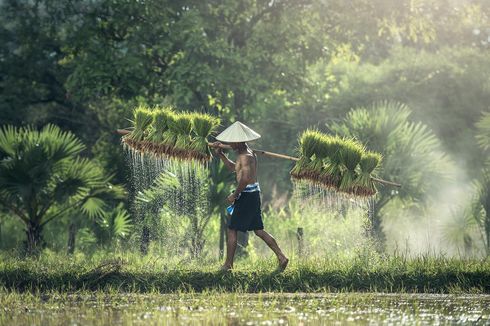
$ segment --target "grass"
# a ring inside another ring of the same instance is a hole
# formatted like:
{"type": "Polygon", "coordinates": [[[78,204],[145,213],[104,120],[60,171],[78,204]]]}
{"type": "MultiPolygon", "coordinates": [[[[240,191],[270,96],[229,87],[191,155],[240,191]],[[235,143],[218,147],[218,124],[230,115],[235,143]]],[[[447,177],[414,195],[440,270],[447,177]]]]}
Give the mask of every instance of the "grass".
{"type": "Polygon", "coordinates": [[[156,256],[140,257],[136,254],[124,253],[115,254],[101,253],[92,257],[77,255],[72,257],[52,253],[36,259],[22,259],[3,254],[0,264],[0,284],[6,291],[23,292],[50,291],[69,292],[85,290],[104,290],[141,293],[152,292],[168,293],[213,291],[226,292],[354,292],[406,292],[429,293],[490,293],[490,260],[460,260],[456,259],[423,257],[411,259],[400,257],[373,258],[361,257],[354,259],[331,258],[306,260],[292,259],[290,266],[283,274],[274,272],[275,260],[244,260],[236,262],[235,271],[228,273],[220,272],[218,262],[189,261],[185,263],[175,261],[171,263],[156,256]]]}

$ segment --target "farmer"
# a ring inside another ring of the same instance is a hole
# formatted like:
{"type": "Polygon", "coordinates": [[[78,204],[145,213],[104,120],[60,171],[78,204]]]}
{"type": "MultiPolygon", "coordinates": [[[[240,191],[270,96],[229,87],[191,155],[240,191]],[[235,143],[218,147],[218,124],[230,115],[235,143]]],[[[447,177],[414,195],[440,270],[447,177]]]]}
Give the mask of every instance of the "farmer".
{"type": "Polygon", "coordinates": [[[261,214],[261,204],[259,183],[257,181],[257,159],[255,154],[248,146],[246,142],[258,139],[260,135],[242,123],[237,121],[217,136],[217,142],[213,143],[216,155],[221,159],[229,170],[236,173],[237,187],[232,194],[229,195],[226,200],[231,205],[227,209],[230,214],[227,225],[227,251],[226,260],[221,270],[227,271],[232,269],[235,251],[237,246],[237,231],[252,231],[266,243],[276,255],[279,261],[278,271],[282,271],[287,267],[289,260],[283,253],[274,238],[264,230],[261,214]],[[221,142],[229,144],[233,150],[237,153],[236,163],[227,158],[220,147],[221,142]]]}

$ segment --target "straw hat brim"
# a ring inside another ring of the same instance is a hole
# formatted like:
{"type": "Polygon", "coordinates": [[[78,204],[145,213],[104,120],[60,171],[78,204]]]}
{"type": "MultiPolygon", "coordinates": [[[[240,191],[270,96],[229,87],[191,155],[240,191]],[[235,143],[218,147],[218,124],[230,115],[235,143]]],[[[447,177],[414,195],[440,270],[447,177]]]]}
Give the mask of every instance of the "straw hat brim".
{"type": "Polygon", "coordinates": [[[258,139],[262,136],[242,123],[237,121],[231,125],[218,135],[215,137],[218,141],[230,143],[243,142],[249,142],[258,139]]]}

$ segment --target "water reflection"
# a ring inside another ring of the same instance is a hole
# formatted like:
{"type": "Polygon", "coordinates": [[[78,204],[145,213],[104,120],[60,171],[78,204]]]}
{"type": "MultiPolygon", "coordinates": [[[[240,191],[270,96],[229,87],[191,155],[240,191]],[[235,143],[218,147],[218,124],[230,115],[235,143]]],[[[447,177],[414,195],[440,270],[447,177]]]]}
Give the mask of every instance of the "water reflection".
{"type": "Polygon", "coordinates": [[[350,293],[348,294],[186,294],[182,295],[168,294],[139,295],[133,294],[87,296],[75,295],[45,298],[41,300],[35,298],[29,303],[12,302],[4,306],[0,319],[1,325],[172,325],[176,324],[197,325],[274,325],[291,324],[295,325],[356,324],[420,324],[424,325],[465,323],[478,324],[490,324],[490,295],[387,294],[350,293]]]}

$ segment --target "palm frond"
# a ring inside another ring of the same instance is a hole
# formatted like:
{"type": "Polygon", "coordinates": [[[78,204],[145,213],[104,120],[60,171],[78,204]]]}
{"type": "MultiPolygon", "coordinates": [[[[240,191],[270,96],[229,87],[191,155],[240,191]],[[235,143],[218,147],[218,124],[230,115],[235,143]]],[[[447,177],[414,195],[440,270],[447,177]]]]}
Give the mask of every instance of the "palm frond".
{"type": "Polygon", "coordinates": [[[481,148],[485,150],[490,150],[490,112],[485,112],[482,117],[476,124],[476,125],[478,132],[476,136],[476,137],[481,148]]]}
{"type": "Polygon", "coordinates": [[[0,130],[0,160],[4,156],[14,157],[17,151],[18,146],[21,141],[22,137],[20,130],[16,127],[11,125],[4,125],[0,130]]]}

